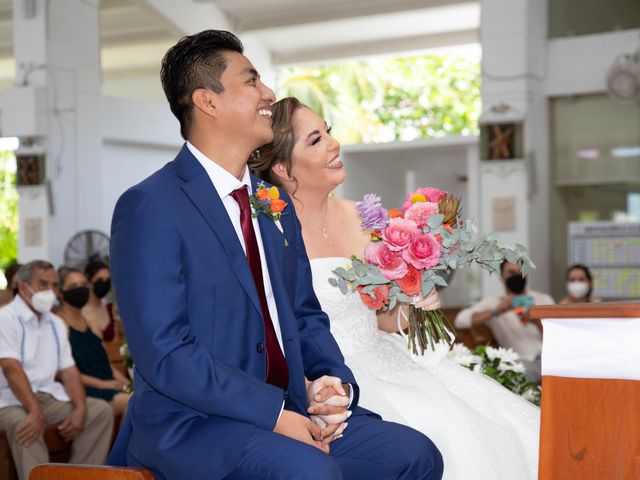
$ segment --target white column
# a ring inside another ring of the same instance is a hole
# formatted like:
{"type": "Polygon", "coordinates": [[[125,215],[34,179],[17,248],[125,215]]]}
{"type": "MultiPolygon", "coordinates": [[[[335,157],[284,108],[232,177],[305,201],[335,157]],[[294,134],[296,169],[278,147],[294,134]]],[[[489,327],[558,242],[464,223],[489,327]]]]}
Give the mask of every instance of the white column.
{"type": "Polygon", "coordinates": [[[75,232],[95,224],[95,213],[100,211],[101,202],[99,90],[100,86],[99,0],[13,0],[13,28],[16,69],[16,88],[3,92],[3,98],[37,89],[44,92],[43,101],[29,105],[31,111],[3,106],[3,131],[20,122],[20,118],[44,116],[45,128],[22,128],[19,133],[22,143],[31,142],[45,153],[46,159],[46,185],[20,188],[20,212],[19,255],[22,262],[38,257],[49,260],[56,264],[62,263],[64,245],[75,232]]]}
{"type": "MultiPolygon", "coordinates": [[[[482,201],[481,230],[488,231],[493,230],[492,205],[495,197],[514,197],[517,218],[515,231],[502,236],[508,240],[514,240],[525,244],[538,268],[531,276],[533,289],[549,290],[549,146],[547,104],[544,87],[547,52],[546,28],[547,24],[547,0],[481,0],[481,39],[483,54],[482,101],[484,113],[499,121],[500,114],[491,113],[492,107],[503,104],[510,107],[504,114],[506,118],[521,117],[524,122],[524,159],[518,162],[499,162],[481,167],[481,194],[482,201]],[[498,168],[497,163],[504,164],[498,168]]],[[[502,291],[502,286],[496,281],[484,282],[483,291],[485,295],[502,291]]]]}

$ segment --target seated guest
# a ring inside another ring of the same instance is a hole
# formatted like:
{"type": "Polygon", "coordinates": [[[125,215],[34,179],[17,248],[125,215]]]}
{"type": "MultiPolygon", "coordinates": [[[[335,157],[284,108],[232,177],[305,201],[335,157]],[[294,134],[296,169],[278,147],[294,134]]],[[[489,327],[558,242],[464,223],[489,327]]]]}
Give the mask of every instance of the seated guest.
{"type": "Polygon", "coordinates": [[[11,302],[18,292],[16,274],[19,269],[22,265],[18,263],[13,263],[6,268],[4,273],[6,280],[6,289],[0,291],[0,306],[6,305],[11,302]]]}
{"type": "Polygon", "coordinates": [[[564,304],[599,302],[599,299],[592,297],[593,284],[593,280],[591,272],[586,266],[580,264],[576,264],[568,268],[565,276],[567,295],[558,303],[564,304]]]}
{"type": "Polygon", "coordinates": [[[114,304],[103,301],[111,289],[111,276],[109,266],[101,261],[96,260],[87,264],[85,268],[85,275],[89,282],[90,294],[88,303],[82,310],[82,314],[91,330],[104,342],[109,342],[115,339],[116,330],[115,327],[116,318],[114,304]]]}
{"type": "Polygon", "coordinates": [[[61,437],[72,443],[70,463],[78,464],[102,464],[106,459],[110,443],[113,425],[113,415],[107,403],[91,398],[86,398],[79,374],[73,360],[64,322],[49,311],[56,299],[54,289],[57,284],[57,274],[50,263],[37,260],[22,266],[17,274],[19,293],[10,304],[0,308],[0,430],[5,431],[20,480],[27,480],[31,469],[37,465],[49,461],[48,452],[42,436],[46,425],[58,424],[57,429],[61,437]]]}
{"type": "Polygon", "coordinates": [[[542,347],[542,337],[540,324],[528,320],[527,311],[530,306],[554,304],[554,300],[549,295],[526,289],[526,277],[521,276],[520,265],[504,261],[501,265],[501,278],[505,287],[505,294],[488,297],[474,305],[459,312],[455,320],[455,328],[465,328],[485,324],[489,327],[496,341],[503,347],[511,348],[519,354],[526,368],[526,375],[528,380],[536,382],[540,380],[540,355],[542,347]]]}
{"type": "Polygon", "coordinates": [[[122,418],[126,412],[130,394],[124,392],[130,382],[121,372],[111,366],[108,356],[99,338],[89,329],[81,311],[82,307],[88,302],[89,296],[88,282],[83,273],[77,270],[63,267],[58,271],[62,301],[58,314],[66,323],[69,328],[69,340],[76,365],[80,372],[81,380],[85,387],[87,396],[102,399],[110,403],[116,417],[122,418]]]}

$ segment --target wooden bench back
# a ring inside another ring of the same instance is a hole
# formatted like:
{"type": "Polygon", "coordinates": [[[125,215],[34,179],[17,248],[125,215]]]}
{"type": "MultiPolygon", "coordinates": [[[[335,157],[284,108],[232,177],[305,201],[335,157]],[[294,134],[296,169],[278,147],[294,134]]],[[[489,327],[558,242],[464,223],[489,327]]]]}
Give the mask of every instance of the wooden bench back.
{"type": "Polygon", "coordinates": [[[115,467],[99,466],[56,464],[43,464],[34,468],[30,473],[29,480],[154,480],[153,475],[146,469],[115,467]]]}

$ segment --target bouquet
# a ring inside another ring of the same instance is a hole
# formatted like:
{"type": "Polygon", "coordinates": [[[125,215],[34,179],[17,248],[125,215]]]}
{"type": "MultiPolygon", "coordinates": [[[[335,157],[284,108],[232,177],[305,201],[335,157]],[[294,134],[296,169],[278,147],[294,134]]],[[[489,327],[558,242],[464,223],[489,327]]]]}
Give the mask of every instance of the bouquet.
{"type": "Polygon", "coordinates": [[[495,348],[485,345],[478,346],[472,351],[462,344],[458,343],[454,345],[448,356],[452,361],[475,372],[484,374],[492,378],[509,390],[521,396],[535,405],[540,405],[541,391],[540,386],[532,382],[527,382],[524,375],[525,369],[517,353],[511,349],[495,348]]]}
{"type": "Polygon", "coordinates": [[[353,255],[350,268],[339,268],[333,271],[337,278],[332,278],[328,281],[346,294],[350,291],[358,291],[364,303],[375,310],[393,310],[399,304],[409,305],[407,316],[402,308],[398,308],[398,324],[403,314],[408,321],[408,348],[415,354],[423,355],[426,348],[435,351],[436,344],[444,342],[448,349],[455,338],[454,331],[441,310],[425,311],[413,306],[414,301],[421,296],[426,296],[436,286],[447,287],[446,277],[451,271],[476,263],[490,272],[499,272],[501,263],[505,260],[520,264],[524,276],[535,266],[528,257],[524,246],[499,241],[496,232],[477,238],[478,229],[470,220],[461,220],[460,199],[436,188],[424,187],[408,195],[401,209],[387,210],[382,206],[380,196],[368,193],[356,206],[364,228],[371,231],[370,241],[366,247],[363,260],[353,255]]]}
{"type": "Polygon", "coordinates": [[[133,387],[134,365],[133,360],[128,347],[128,345],[126,342],[121,345],[120,349],[120,353],[123,358],[123,363],[129,375],[129,377],[132,381],[127,387],[127,393],[133,393],[133,387]]]}

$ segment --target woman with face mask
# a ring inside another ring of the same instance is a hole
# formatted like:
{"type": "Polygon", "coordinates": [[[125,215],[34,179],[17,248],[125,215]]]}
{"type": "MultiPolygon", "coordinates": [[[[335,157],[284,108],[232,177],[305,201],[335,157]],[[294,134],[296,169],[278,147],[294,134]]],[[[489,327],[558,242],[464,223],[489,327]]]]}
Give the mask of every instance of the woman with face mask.
{"type": "Polygon", "coordinates": [[[576,264],[568,268],[565,277],[567,295],[558,303],[563,304],[583,303],[596,302],[600,300],[592,297],[593,285],[593,280],[591,272],[586,266],[580,264],[576,264]]]}
{"type": "Polygon", "coordinates": [[[116,339],[116,322],[117,318],[116,309],[113,303],[106,301],[107,297],[111,290],[111,276],[109,268],[103,261],[91,261],[85,268],[85,275],[89,282],[89,300],[82,310],[82,314],[86,319],[90,329],[104,342],[110,342],[116,339]]]}
{"type": "Polygon", "coordinates": [[[121,372],[111,366],[106,352],[100,340],[88,326],[86,320],[83,316],[82,309],[88,302],[90,295],[89,283],[84,275],[79,271],[71,268],[61,267],[58,272],[61,298],[61,306],[57,313],[64,320],[68,327],[70,342],[74,359],[81,374],[81,379],[86,391],[87,396],[103,399],[111,404],[116,417],[122,417],[126,411],[130,394],[124,391],[130,382],[121,372]]]}

